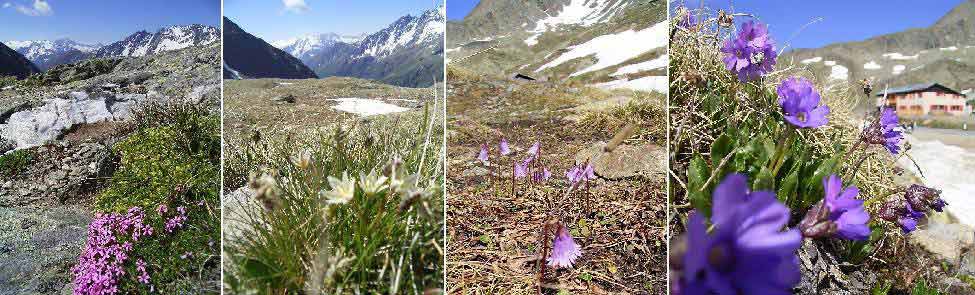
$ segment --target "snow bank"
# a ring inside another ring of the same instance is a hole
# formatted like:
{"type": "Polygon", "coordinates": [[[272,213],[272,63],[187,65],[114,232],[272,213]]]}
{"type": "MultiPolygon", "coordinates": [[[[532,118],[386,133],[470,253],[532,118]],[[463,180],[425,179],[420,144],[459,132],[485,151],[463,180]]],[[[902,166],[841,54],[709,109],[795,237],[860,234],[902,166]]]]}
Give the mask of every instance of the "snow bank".
{"type": "Polygon", "coordinates": [[[805,59],[801,61],[799,61],[803,64],[808,64],[821,62],[824,59],[821,57],[812,57],[814,58],[805,59]]]}
{"type": "Polygon", "coordinates": [[[665,76],[649,76],[641,78],[627,81],[628,80],[623,79],[602,83],[594,84],[593,86],[606,89],[620,89],[618,88],[645,91],[654,91],[662,93],[668,93],[668,78],[665,76]]]}
{"type": "Polygon", "coordinates": [[[335,101],[339,103],[331,108],[345,112],[353,113],[362,116],[367,116],[402,112],[410,110],[410,109],[387,103],[379,100],[360,98],[339,98],[335,99],[327,99],[330,101],[335,101]]]}
{"type": "Polygon", "coordinates": [[[905,69],[907,67],[904,65],[895,65],[892,70],[892,74],[897,75],[901,74],[905,69]]]}
{"type": "Polygon", "coordinates": [[[918,58],[920,54],[916,54],[911,56],[906,56],[896,52],[894,53],[887,53],[883,54],[883,57],[894,60],[913,60],[918,58]]]}
{"type": "MultiPolygon", "coordinates": [[[[909,153],[921,168],[925,177],[921,179],[924,185],[942,190],[942,198],[950,204],[945,209],[956,216],[963,223],[975,227],[975,198],[971,197],[975,190],[975,164],[975,152],[969,151],[957,146],[947,145],[939,141],[923,141],[911,140],[912,149],[909,153]]],[[[899,165],[905,169],[916,173],[917,169],[909,159],[902,157],[899,161],[899,165]]]]}
{"type": "Polygon", "coordinates": [[[824,62],[824,65],[829,66],[835,66],[837,64],[836,61],[830,61],[828,60],[824,62]]]}
{"type": "Polygon", "coordinates": [[[882,69],[883,67],[874,61],[872,60],[862,66],[864,67],[863,68],[867,70],[875,70],[882,69]]]}
{"type": "Polygon", "coordinates": [[[534,71],[539,72],[545,69],[557,66],[565,62],[578,58],[595,55],[597,62],[593,65],[572,74],[571,76],[576,76],[586,73],[603,69],[636,57],[650,50],[666,46],[668,35],[668,22],[661,22],[650,27],[639,31],[630,30],[614,34],[600,36],[581,44],[569,47],[569,51],[534,71]]]}
{"type": "Polygon", "coordinates": [[[831,72],[829,78],[839,80],[848,80],[849,76],[849,69],[841,65],[833,65],[831,68],[831,72]]]}
{"type": "Polygon", "coordinates": [[[958,49],[959,48],[955,46],[951,46],[949,47],[943,48],[939,48],[939,50],[944,51],[957,51],[958,49]]]}
{"type": "Polygon", "coordinates": [[[668,66],[669,58],[668,60],[668,55],[665,54],[655,59],[643,62],[636,64],[628,65],[620,68],[611,76],[616,76],[634,73],[662,68],[668,66]]]}

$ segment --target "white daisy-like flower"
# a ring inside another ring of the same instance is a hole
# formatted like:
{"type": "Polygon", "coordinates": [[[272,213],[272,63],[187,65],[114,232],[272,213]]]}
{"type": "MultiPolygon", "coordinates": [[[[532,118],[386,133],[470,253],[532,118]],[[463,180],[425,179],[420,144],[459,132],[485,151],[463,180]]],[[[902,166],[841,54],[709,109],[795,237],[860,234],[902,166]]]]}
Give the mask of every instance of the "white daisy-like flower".
{"type": "Polygon", "coordinates": [[[341,179],[330,176],[328,177],[328,181],[331,187],[331,190],[323,190],[319,192],[320,197],[324,198],[326,203],[331,204],[344,204],[349,202],[354,197],[355,189],[355,179],[349,178],[347,173],[343,171],[341,179]]]}
{"type": "Polygon", "coordinates": [[[364,174],[360,173],[360,185],[366,195],[373,195],[387,188],[387,182],[388,178],[380,174],[375,171],[372,171],[368,174],[364,174]]]}

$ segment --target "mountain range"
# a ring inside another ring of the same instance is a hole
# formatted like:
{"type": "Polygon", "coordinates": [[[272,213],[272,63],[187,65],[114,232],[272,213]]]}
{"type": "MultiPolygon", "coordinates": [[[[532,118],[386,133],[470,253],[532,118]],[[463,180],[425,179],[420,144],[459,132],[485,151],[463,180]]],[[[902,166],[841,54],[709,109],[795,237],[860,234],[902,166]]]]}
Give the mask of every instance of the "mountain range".
{"type": "Polygon", "coordinates": [[[228,18],[223,17],[224,31],[224,54],[223,77],[227,79],[262,78],[277,78],[296,79],[317,78],[317,75],[298,59],[284,51],[245,31],[228,18]]]}
{"type": "Polygon", "coordinates": [[[400,18],[380,31],[366,35],[354,36],[344,36],[333,33],[316,34],[274,42],[275,46],[298,58],[320,77],[341,76],[378,80],[393,85],[413,87],[426,87],[442,79],[443,71],[442,67],[444,58],[443,41],[445,26],[445,11],[443,6],[436,9],[428,10],[418,16],[407,15],[400,18]]]}
{"type": "Polygon", "coordinates": [[[833,83],[851,83],[866,78],[872,80],[875,92],[881,92],[886,85],[892,88],[922,83],[938,83],[970,95],[975,87],[975,0],[966,0],[955,7],[930,26],[882,35],[860,41],[831,44],[820,48],[798,49],[788,51],[779,58],[780,63],[801,65],[811,69],[833,83]]]}
{"type": "Polygon", "coordinates": [[[543,80],[571,81],[608,88],[666,91],[667,2],[660,0],[481,0],[464,20],[447,22],[447,45],[448,65],[463,68],[482,74],[510,77],[520,74],[543,80]]]}
{"type": "Polygon", "coordinates": [[[219,41],[220,35],[219,29],[211,26],[195,24],[189,25],[174,26],[162,28],[153,33],[142,31],[134,33],[119,41],[107,45],[97,44],[85,44],[70,39],[21,41],[6,41],[5,43],[35,64],[39,70],[44,71],[60,64],[68,64],[91,58],[114,57],[133,57],[149,55],[188,47],[197,45],[208,44],[219,41]]]}

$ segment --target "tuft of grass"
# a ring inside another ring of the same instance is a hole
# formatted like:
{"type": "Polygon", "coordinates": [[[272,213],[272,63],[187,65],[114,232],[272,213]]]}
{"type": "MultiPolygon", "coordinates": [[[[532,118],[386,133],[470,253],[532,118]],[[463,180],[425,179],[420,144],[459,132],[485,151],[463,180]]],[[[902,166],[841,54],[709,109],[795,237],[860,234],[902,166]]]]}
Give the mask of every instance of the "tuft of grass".
{"type": "Polygon", "coordinates": [[[431,111],[442,108],[442,99],[421,114],[413,113],[376,117],[334,127],[326,131],[307,131],[297,135],[256,133],[248,141],[231,143],[227,150],[225,177],[230,191],[251,179],[251,188],[258,188],[253,176],[265,175],[275,180],[271,191],[245,203],[238,214],[227,213],[224,268],[226,291],[232,293],[258,292],[268,294],[303,293],[311,294],[384,293],[417,294],[440,288],[443,282],[443,211],[443,116],[431,111]],[[327,204],[320,193],[334,188],[327,179],[347,173],[354,180],[371,173],[382,174],[385,166],[398,157],[402,162],[397,169],[415,177],[412,183],[421,196],[411,203],[406,189],[366,193],[359,179],[353,199],[345,204],[327,204]],[[308,165],[302,164],[301,155],[307,155],[308,165]]]}
{"type": "Polygon", "coordinates": [[[29,166],[35,160],[35,154],[29,150],[25,149],[17,150],[4,155],[0,155],[0,175],[11,176],[18,174],[29,166]]]}

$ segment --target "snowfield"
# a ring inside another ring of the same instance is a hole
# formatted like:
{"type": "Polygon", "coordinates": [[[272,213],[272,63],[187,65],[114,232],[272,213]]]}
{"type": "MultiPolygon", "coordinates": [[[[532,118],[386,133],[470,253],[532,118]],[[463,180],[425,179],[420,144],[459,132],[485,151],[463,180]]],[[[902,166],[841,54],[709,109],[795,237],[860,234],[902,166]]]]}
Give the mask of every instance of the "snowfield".
{"type": "MultiPolygon", "coordinates": [[[[571,0],[567,5],[563,6],[561,10],[554,14],[540,20],[535,23],[535,27],[527,31],[534,34],[524,41],[529,46],[533,46],[537,44],[538,37],[545,32],[557,29],[559,26],[568,25],[578,25],[587,27],[600,22],[611,18],[627,7],[630,3],[619,1],[611,5],[609,0],[571,0]]],[[[529,23],[524,23],[521,27],[527,27],[529,23]]]]}
{"type": "Polygon", "coordinates": [[[906,68],[906,66],[904,65],[895,65],[892,70],[892,74],[897,75],[901,74],[906,68]]]}
{"type": "Polygon", "coordinates": [[[598,59],[596,63],[570,75],[576,76],[616,65],[653,49],[666,46],[668,35],[668,22],[662,22],[639,31],[630,30],[614,34],[600,36],[581,44],[569,47],[569,51],[537,69],[535,72],[540,72],[545,69],[555,67],[568,61],[593,55],[598,59]],[[633,40],[640,40],[638,43],[633,40]]]}
{"type": "Polygon", "coordinates": [[[824,59],[821,57],[815,57],[811,58],[800,61],[800,63],[805,64],[817,63],[822,61],[824,59]]]}
{"type": "Polygon", "coordinates": [[[876,62],[872,60],[862,66],[864,67],[863,68],[867,70],[878,70],[884,68],[876,62]]]}
{"type": "Polygon", "coordinates": [[[614,73],[610,76],[616,76],[635,73],[667,67],[669,62],[668,56],[666,54],[652,60],[647,61],[636,64],[628,65],[620,68],[614,73]]]}
{"type": "Polygon", "coordinates": [[[835,61],[834,64],[831,68],[831,72],[829,78],[839,80],[848,80],[849,76],[849,69],[841,65],[835,65],[835,61]]]}
{"type": "Polygon", "coordinates": [[[356,98],[339,98],[335,99],[327,99],[330,101],[335,101],[339,103],[331,108],[344,112],[353,113],[362,116],[368,116],[393,113],[408,111],[410,109],[387,103],[376,99],[356,98]]]}
{"type": "Polygon", "coordinates": [[[916,54],[911,56],[906,56],[896,52],[894,53],[886,53],[882,55],[883,57],[894,60],[913,60],[918,58],[920,54],[916,54]]]}
{"type": "Polygon", "coordinates": [[[637,79],[629,80],[622,79],[603,83],[594,84],[593,86],[605,89],[627,89],[645,91],[653,91],[661,93],[668,93],[668,77],[664,76],[649,76],[637,79]]]}
{"type": "MultiPolygon", "coordinates": [[[[912,147],[910,153],[922,170],[925,177],[921,179],[924,185],[942,190],[941,197],[950,205],[945,207],[947,211],[958,218],[960,222],[975,227],[975,198],[971,198],[975,190],[975,151],[967,150],[958,146],[948,145],[936,140],[932,141],[917,141],[909,137],[912,147]]],[[[902,157],[897,163],[906,170],[917,173],[915,166],[908,158],[902,157]]]]}

